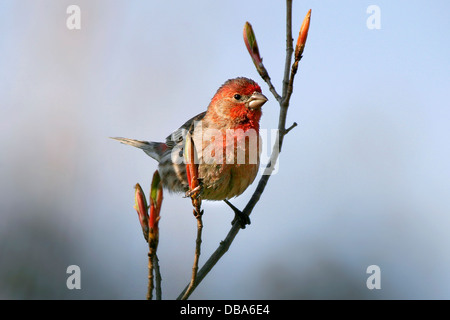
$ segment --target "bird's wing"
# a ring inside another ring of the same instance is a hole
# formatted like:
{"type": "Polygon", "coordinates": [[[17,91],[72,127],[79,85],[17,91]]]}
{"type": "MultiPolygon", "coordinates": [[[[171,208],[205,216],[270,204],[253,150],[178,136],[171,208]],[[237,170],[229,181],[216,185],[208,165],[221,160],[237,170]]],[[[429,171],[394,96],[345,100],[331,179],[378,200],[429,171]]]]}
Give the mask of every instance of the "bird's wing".
{"type": "Polygon", "coordinates": [[[192,132],[194,128],[194,122],[197,121],[201,121],[204,117],[206,113],[206,111],[195,116],[187,121],[179,128],[166,138],[166,145],[170,148],[172,148],[177,144],[183,141],[188,131],[192,133],[192,132]]]}

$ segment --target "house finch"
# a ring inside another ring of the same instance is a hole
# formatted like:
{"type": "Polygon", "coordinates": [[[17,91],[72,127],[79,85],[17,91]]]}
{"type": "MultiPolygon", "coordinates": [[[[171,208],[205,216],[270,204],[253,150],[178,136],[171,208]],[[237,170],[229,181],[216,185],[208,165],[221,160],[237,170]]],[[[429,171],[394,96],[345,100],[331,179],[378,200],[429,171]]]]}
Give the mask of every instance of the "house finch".
{"type": "Polygon", "coordinates": [[[167,138],[165,142],[151,142],[122,138],[112,138],[121,142],[141,149],[148,155],[158,161],[160,174],[164,188],[174,192],[186,192],[190,190],[186,174],[186,166],[183,156],[186,135],[189,132],[193,139],[194,145],[198,155],[198,178],[202,184],[201,198],[208,200],[226,200],[242,194],[254,180],[259,168],[260,143],[259,130],[259,121],[262,114],[261,107],[268,100],[261,92],[260,86],[251,79],[241,77],[226,81],[218,90],[212,99],[206,112],[201,113],[189,120],[167,138]]]}

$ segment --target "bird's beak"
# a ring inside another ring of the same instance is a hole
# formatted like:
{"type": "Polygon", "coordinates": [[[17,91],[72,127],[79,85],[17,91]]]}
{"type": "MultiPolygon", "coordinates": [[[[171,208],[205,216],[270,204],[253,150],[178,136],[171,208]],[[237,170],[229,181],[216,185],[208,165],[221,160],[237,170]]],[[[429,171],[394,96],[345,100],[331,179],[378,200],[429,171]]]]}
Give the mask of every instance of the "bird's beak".
{"type": "Polygon", "coordinates": [[[258,109],[262,107],[268,100],[263,94],[258,92],[254,92],[250,97],[248,101],[247,107],[250,109],[258,109]]]}

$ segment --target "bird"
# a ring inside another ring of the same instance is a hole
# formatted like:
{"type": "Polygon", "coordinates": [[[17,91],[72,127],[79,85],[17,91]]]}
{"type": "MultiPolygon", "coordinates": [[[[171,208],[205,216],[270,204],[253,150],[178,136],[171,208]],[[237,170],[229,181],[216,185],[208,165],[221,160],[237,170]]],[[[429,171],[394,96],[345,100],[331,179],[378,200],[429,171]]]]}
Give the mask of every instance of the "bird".
{"type": "Polygon", "coordinates": [[[251,223],[248,217],[242,217],[242,213],[230,203],[229,199],[239,196],[252,184],[258,173],[262,141],[259,135],[260,121],[262,114],[262,106],[269,100],[262,93],[261,87],[254,81],[245,77],[237,77],[226,81],[216,92],[208,105],[207,110],[191,118],[166,138],[165,142],[155,142],[116,137],[111,138],[122,143],[141,149],[149,156],[157,161],[163,187],[171,192],[188,194],[189,186],[183,154],[187,137],[192,137],[198,159],[198,178],[201,183],[200,199],[216,201],[224,200],[232,208],[243,225],[251,223]]]}

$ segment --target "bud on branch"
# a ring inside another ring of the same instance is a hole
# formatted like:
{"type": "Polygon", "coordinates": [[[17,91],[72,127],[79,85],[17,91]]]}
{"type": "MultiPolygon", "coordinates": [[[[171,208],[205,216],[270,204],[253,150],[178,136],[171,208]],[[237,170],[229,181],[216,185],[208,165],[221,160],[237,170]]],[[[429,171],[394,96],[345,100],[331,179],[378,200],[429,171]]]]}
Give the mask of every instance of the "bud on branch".
{"type": "Polygon", "coordinates": [[[307,14],[301,26],[296,46],[295,51],[295,61],[299,61],[301,58],[306,42],[308,34],[310,23],[311,13],[311,9],[310,9],[307,14]]]}
{"type": "Polygon", "coordinates": [[[189,187],[191,191],[199,186],[198,175],[198,160],[197,151],[194,144],[192,137],[189,132],[186,136],[186,140],[184,150],[184,154],[186,165],[186,170],[188,181],[189,187]]]}
{"type": "Polygon", "coordinates": [[[158,224],[160,217],[160,213],[163,197],[162,185],[158,170],[155,171],[152,181],[150,193],[150,206],[147,205],[146,197],[145,196],[140,185],[136,183],[135,190],[135,208],[137,212],[145,240],[156,249],[158,242],[158,235],[159,231],[158,224]]]}
{"type": "Polygon", "coordinates": [[[136,183],[135,190],[135,205],[134,207],[138,214],[139,219],[145,240],[148,241],[149,226],[148,225],[148,207],[147,203],[146,198],[140,185],[136,183]]]}
{"type": "Polygon", "coordinates": [[[244,26],[243,34],[244,40],[245,43],[250,55],[257,70],[263,79],[264,78],[268,76],[268,75],[266,70],[262,62],[262,59],[260,55],[259,50],[254,32],[252,27],[250,23],[246,22],[244,26]]]}
{"type": "Polygon", "coordinates": [[[149,230],[149,235],[152,240],[156,240],[156,244],[157,246],[158,236],[159,232],[158,223],[160,219],[160,213],[163,197],[162,182],[158,171],[155,171],[152,181],[150,195],[150,207],[149,230]]]}

